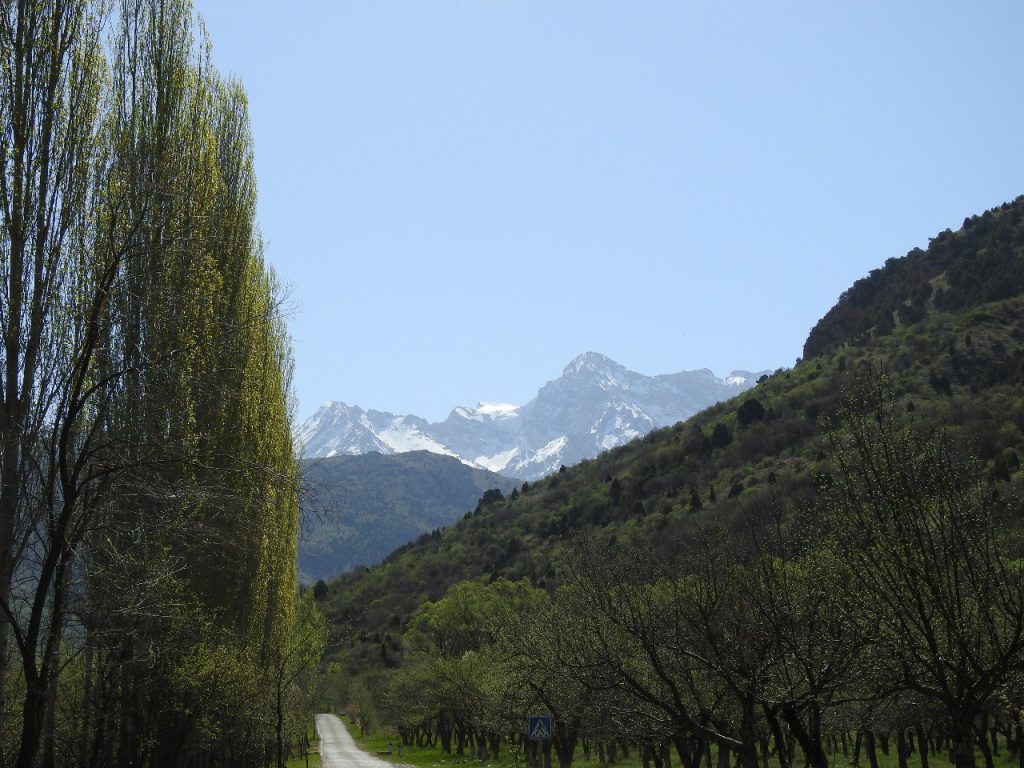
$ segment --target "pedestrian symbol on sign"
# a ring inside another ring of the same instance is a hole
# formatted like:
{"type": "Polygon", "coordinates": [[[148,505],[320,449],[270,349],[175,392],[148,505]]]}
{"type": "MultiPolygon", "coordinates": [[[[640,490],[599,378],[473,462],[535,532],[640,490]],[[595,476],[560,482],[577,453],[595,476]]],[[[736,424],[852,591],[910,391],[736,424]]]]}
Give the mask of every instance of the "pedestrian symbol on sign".
{"type": "Polygon", "coordinates": [[[529,716],[528,737],[533,740],[550,740],[552,731],[550,716],[529,716]]]}

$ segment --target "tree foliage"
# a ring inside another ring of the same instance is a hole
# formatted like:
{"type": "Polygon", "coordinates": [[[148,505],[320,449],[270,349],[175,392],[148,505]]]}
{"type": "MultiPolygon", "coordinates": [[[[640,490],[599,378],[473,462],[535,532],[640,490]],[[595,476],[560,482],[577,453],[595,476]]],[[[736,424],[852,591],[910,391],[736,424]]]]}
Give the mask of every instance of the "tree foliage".
{"type": "Polygon", "coordinates": [[[297,475],[290,432],[291,362],[278,284],[264,263],[255,217],[256,191],[245,95],[240,85],[217,75],[188,0],[128,0],[114,4],[84,0],[25,0],[0,6],[0,218],[0,690],[2,764],[171,765],[214,749],[236,763],[256,761],[273,738],[265,713],[275,704],[262,693],[273,661],[300,627],[295,586],[297,475]]]}

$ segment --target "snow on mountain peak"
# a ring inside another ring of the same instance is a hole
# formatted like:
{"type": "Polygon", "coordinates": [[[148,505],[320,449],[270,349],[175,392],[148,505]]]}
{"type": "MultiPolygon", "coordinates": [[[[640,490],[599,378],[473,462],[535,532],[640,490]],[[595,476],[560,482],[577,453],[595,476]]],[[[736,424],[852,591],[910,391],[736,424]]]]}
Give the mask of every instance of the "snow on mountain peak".
{"type": "Polygon", "coordinates": [[[590,351],[579,355],[563,369],[563,376],[568,376],[585,370],[604,373],[607,375],[628,371],[625,367],[598,353],[590,351]]]}
{"type": "Polygon", "coordinates": [[[507,404],[481,401],[474,409],[460,406],[454,409],[448,419],[455,417],[479,422],[490,421],[498,421],[513,418],[518,414],[519,406],[507,404]]]}
{"type": "Polygon", "coordinates": [[[481,413],[493,416],[505,416],[510,415],[517,411],[519,407],[514,405],[483,401],[478,403],[476,410],[481,413]]]}
{"type": "Polygon", "coordinates": [[[656,428],[673,425],[712,405],[752,386],[759,374],[738,370],[722,380],[707,369],[654,376],[639,374],[596,352],[586,352],[567,365],[561,377],[544,385],[530,402],[520,406],[481,400],[476,407],[455,407],[446,420],[433,424],[413,415],[400,416],[329,401],[294,431],[297,444],[304,446],[305,456],[311,458],[333,454],[392,453],[421,450],[456,456],[465,463],[531,481],[557,470],[558,466],[573,464],[647,433],[656,428]]]}

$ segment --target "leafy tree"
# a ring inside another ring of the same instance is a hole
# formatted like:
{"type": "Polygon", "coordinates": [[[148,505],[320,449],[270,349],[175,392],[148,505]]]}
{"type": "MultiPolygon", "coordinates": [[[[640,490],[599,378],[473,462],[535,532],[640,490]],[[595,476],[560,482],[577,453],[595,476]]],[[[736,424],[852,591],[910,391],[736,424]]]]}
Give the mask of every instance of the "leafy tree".
{"type": "Polygon", "coordinates": [[[622,485],[618,478],[613,478],[609,487],[609,493],[611,502],[614,506],[618,506],[620,504],[622,496],[622,485]]]}
{"type": "MultiPolygon", "coordinates": [[[[0,124],[5,132],[0,160],[0,338],[0,732],[17,735],[0,760],[27,767],[73,739],[55,734],[54,700],[63,694],[61,675],[82,653],[82,721],[97,727],[76,745],[88,763],[143,762],[156,743],[165,759],[209,746],[205,739],[182,739],[188,724],[180,718],[158,731],[151,720],[177,673],[221,653],[236,655],[239,675],[255,674],[293,625],[297,487],[290,431],[290,357],[274,278],[266,271],[254,224],[255,190],[244,93],[210,68],[206,45],[196,45],[188,0],[146,0],[118,5],[82,0],[6,2],[0,14],[0,124]],[[21,686],[21,725],[9,728],[10,702],[4,693],[21,686]]],[[[189,710],[197,718],[231,709],[203,697],[205,711],[189,710]]],[[[220,720],[221,735],[237,725],[220,720]]]]}
{"type": "Polygon", "coordinates": [[[737,417],[741,426],[748,426],[753,422],[762,420],[765,415],[765,411],[764,407],[758,399],[754,397],[750,397],[741,404],[737,410],[737,417]]]}
{"type": "Polygon", "coordinates": [[[274,693],[274,708],[277,764],[284,765],[284,748],[288,714],[298,715],[298,719],[290,724],[292,730],[304,731],[313,714],[313,705],[315,698],[317,668],[327,643],[327,633],[325,621],[311,592],[307,592],[298,601],[296,618],[290,635],[278,638],[276,647],[272,648],[269,657],[270,682],[274,693]],[[287,706],[289,697],[293,700],[293,706],[287,706]]]}
{"type": "Polygon", "coordinates": [[[831,433],[840,480],[831,508],[836,533],[832,541],[835,563],[845,566],[844,576],[854,588],[858,607],[850,616],[858,621],[858,632],[870,638],[872,679],[876,695],[911,694],[939,706],[950,722],[953,763],[959,768],[975,766],[975,724],[1000,690],[1024,670],[1024,577],[1018,563],[1009,557],[999,533],[997,511],[976,462],[957,455],[942,430],[919,431],[902,419],[883,383],[869,391],[862,405],[843,411],[844,433],[831,433]]]}
{"type": "Polygon", "coordinates": [[[710,439],[711,448],[721,449],[729,445],[732,441],[732,434],[728,427],[723,422],[717,422],[714,427],[710,439]]]}

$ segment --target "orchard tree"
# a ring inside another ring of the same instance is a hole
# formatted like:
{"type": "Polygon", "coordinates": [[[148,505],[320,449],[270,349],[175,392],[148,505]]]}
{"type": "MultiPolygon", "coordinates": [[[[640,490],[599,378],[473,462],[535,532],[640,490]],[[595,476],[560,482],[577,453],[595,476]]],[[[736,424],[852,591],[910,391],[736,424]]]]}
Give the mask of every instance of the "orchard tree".
{"type": "Polygon", "coordinates": [[[884,382],[875,383],[862,402],[841,412],[842,429],[830,432],[839,478],[830,510],[835,531],[831,546],[857,601],[850,617],[870,643],[869,679],[878,697],[910,695],[933,704],[948,720],[951,731],[953,763],[959,768],[975,766],[975,730],[979,717],[994,705],[997,694],[1018,677],[1024,665],[1024,573],[1005,548],[998,519],[1000,511],[976,461],[957,453],[942,429],[916,427],[895,406],[884,382]]]}

